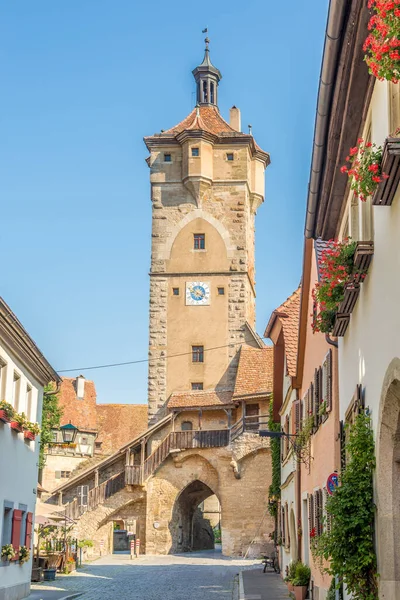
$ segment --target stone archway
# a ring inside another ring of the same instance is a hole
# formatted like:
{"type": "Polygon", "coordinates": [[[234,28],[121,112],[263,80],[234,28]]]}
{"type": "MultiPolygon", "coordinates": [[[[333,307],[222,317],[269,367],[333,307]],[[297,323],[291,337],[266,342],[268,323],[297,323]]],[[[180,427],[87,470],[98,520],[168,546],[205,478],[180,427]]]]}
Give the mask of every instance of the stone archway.
{"type": "Polygon", "coordinates": [[[214,535],[212,526],[210,520],[205,517],[198,506],[208,498],[215,495],[209,486],[197,479],[188,484],[180,493],[176,499],[174,504],[170,526],[172,541],[172,545],[171,552],[184,552],[196,550],[214,549],[214,535]]]}
{"type": "Polygon", "coordinates": [[[377,535],[377,547],[380,597],[386,600],[395,600],[400,597],[400,469],[400,359],[394,359],[387,370],[382,391],[379,415],[376,449],[377,463],[376,473],[377,535]]]}

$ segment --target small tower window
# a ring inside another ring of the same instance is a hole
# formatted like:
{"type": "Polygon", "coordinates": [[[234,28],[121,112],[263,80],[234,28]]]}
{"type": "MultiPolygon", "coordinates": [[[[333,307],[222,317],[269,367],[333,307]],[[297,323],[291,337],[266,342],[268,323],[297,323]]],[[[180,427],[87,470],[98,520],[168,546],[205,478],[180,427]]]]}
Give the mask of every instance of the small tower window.
{"type": "Polygon", "coordinates": [[[199,148],[197,147],[192,147],[191,149],[191,153],[192,157],[199,157],[199,148]]]}
{"type": "Polygon", "coordinates": [[[208,91],[207,80],[203,81],[203,101],[204,103],[208,103],[208,91]]]}
{"type": "Polygon", "coordinates": [[[214,104],[214,84],[212,81],[210,84],[210,100],[211,104],[214,104]]]}
{"type": "Polygon", "coordinates": [[[192,346],[192,362],[201,363],[199,362],[203,363],[204,361],[204,346],[192,346]]]}
{"type": "Polygon", "coordinates": [[[219,287],[217,289],[218,291],[218,295],[224,295],[225,293],[225,288],[223,287],[219,287]]]}
{"type": "Polygon", "coordinates": [[[173,289],[173,295],[175,296],[179,296],[179,288],[175,287],[173,289]]]}
{"type": "Polygon", "coordinates": [[[203,390],[203,382],[193,382],[191,385],[191,389],[194,390],[203,390]]]}
{"type": "Polygon", "coordinates": [[[232,153],[227,153],[227,161],[233,161],[234,159],[234,154],[232,153]]]}
{"type": "Polygon", "coordinates": [[[164,162],[172,162],[172,158],[170,153],[164,153],[164,162]]]}
{"type": "Polygon", "coordinates": [[[205,234],[194,234],[194,249],[197,250],[204,250],[205,248],[205,234]]]}

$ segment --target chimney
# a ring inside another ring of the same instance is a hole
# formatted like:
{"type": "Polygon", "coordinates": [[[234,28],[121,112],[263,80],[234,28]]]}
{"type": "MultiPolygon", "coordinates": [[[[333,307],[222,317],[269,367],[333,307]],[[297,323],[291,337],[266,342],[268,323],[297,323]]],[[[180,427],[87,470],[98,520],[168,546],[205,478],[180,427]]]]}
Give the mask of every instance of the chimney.
{"type": "Polygon", "coordinates": [[[79,375],[76,379],[76,395],[78,399],[84,399],[85,383],[85,379],[83,375],[79,375]]]}
{"type": "Polygon", "coordinates": [[[241,132],[241,120],[240,109],[239,109],[235,106],[233,106],[230,110],[230,126],[234,129],[239,132],[241,132]]]}

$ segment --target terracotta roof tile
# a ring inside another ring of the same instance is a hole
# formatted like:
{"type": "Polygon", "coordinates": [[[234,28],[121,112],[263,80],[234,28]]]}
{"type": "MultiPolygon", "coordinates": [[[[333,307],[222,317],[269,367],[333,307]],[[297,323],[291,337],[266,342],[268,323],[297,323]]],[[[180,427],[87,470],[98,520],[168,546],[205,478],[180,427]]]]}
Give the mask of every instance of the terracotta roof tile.
{"type": "Polygon", "coordinates": [[[194,129],[204,130],[217,135],[221,133],[239,133],[230,126],[222,117],[216,107],[208,106],[201,106],[199,109],[199,117],[197,117],[197,110],[195,107],[187,117],[175,126],[163,132],[165,134],[173,134],[175,135],[185,130],[194,129]]]}
{"type": "Polygon", "coordinates": [[[102,442],[101,452],[106,454],[115,452],[119,448],[146,430],[148,425],[148,420],[147,405],[131,404],[98,404],[96,408],[99,433],[96,442],[102,442]]]}
{"type": "Polygon", "coordinates": [[[316,254],[317,270],[318,276],[318,280],[320,280],[320,275],[319,262],[321,259],[323,254],[328,248],[333,247],[333,243],[332,245],[330,241],[321,240],[323,239],[319,238],[314,241],[314,246],[316,254]]]}
{"type": "Polygon", "coordinates": [[[63,377],[60,388],[60,392],[58,396],[59,404],[63,412],[60,422],[61,426],[70,422],[81,430],[97,430],[96,400],[96,391],[94,382],[89,380],[84,379],[84,397],[81,399],[77,399],[76,378],[67,378],[63,377]]]}
{"type": "Polygon", "coordinates": [[[279,307],[273,311],[265,332],[265,337],[269,337],[276,319],[280,320],[282,324],[288,373],[292,377],[296,376],[298,345],[299,323],[301,292],[301,286],[279,307]]]}
{"type": "Polygon", "coordinates": [[[232,403],[233,390],[229,391],[207,390],[209,391],[198,391],[176,392],[171,394],[168,404],[168,408],[202,407],[217,406],[223,406],[232,403]]]}
{"type": "Polygon", "coordinates": [[[234,391],[234,398],[242,396],[264,393],[270,393],[273,389],[273,347],[256,348],[246,345],[242,345],[241,347],[234,391]]]}

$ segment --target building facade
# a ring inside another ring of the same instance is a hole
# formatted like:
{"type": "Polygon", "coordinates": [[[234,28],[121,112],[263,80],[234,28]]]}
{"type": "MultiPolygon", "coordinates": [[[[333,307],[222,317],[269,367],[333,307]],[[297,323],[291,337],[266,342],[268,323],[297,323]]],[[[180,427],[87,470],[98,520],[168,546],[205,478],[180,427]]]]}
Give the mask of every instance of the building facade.
{"type": "Polygon", "coordinates": [[[268,415],[273,383],[273,354],[255,332],[254,225],[256,212],[264,198],[264,171],[269,162],[269,155],[260,149],[252,135],[241,133],[239,109],[231,108],[229,124],[222,118],[216,101],[221,73],[211,64],[207,39],[204,60],[193,72],[197,88],[198,104],[184,120],[174,127],[144,139],[151,156],[147,159],[150,170],[152,213],[152,248],[150,282],[149,376],[149,427],[144,433],[121,445],[112,455],[57,486],[50,501],[65,503],[68,514],[77,519],[76,535],[91,538],[106,551],[113,551],[113,521],[128,527],[134,522],[143,552],[160,554],[208,547],[213,521],[206,511],[209,503],[219,507],[222,550],[225,555],[258,556],[269,549],[273,523],[268,513],[267,493],[271,478],[271,461],[269,441],[259,437],[260,421],[268,415]]]}
{"type": "Polygon", "coordinates": [[[286,435],[281,438],[281,492],[280,507],[278,544],[280,548],[280,566],[283,576],[287,575],[289,565],[299,559],[298,528],[298,497],[300,468],[289,435],[294,434],[296,427],[296,417],[295,408],[298,397],[296,386],[298,339],[301,289],[299,287],[283,304],[272,313],[264,335],[272,340],[274,347],[274,407],[275,419],[280,421],[282,430],[286,435]]]}
{"type": "Polygon", "coordinates": [[[40,437],[26,437],[27,429],[16,427],[18,415],[24,413],[27,422],[41,424],[44,387],[52,381],[58,382],[60,378],[44,357],[16,317],[4,301],[0,298],[0,381],[1,399],[7,403],[6,412],[1,412],[0,425],[0,465],[2,476],[0,488],[0,527],[1,547],[12,544],[16,555],[10,560],[0,560],[0,600],[19,600],[29,595],[32,564],[31,558],[26,562],[22,563],[19,557],[20,546],[31,550],[36,497],[38,481],[38,464],[40,437]]]}
{"type": "Polygon", "coordinates": [[[397,336],[400,329],[400,320],[397,307],[398,287],[400,208],[398,142],[396,131],[400,124],[400,106],[399,83],[385,80],[380,81],[369,73],[364,61],[364,43],[370,31],[368,24],[371,14],[363,1],[351,2],[351,14],[340,9],[337,3],[331,2],[328,30],[332,41],[326,44],[322,70],[332,83],[329,94],[321,83],[319,100],[328,110],[320,110],[316,123],[316,140],[312,165],[312,177],[307,207],[306,238],[345,241],[348,237],[357,242],[357,257],[363,256],[364,280],[352,288],[354,301],[341,316],[343,326],[338,331],[338,349],[340,417],[343,426],[351,424],[355,414],[365,409],[371,418],[377,463],[374,478],[374,500],[376,505],[375,528],[379,598],[394,600],[400,597],[399,495],[400,479],[398,464],[398,450],[400,405],[399,380],[400,351],[397,336]],[[383,157],[379,168],[388,175],[363,202],[350,187],[350,178],[340,170],[350,149],[364,143],[383,148],[383,157]]]}
{"type": "Polygon", "coordinates": [[[93,463],[111,454],[131,439],[144,431],[147,426],[147,405],[137,404],[97,404],[97,396],[94,382],[86,379],[81,375],[75,378],[62,378],[57,396],[59,406],[62,411],[60,425],[72,424],[76,430],[73,442],[65,443],[61,430],[53,429],[53,439],[46,450],[46,462],[41,474],[41,483],[44,489],[49,493],[65,480],[76,474],[76,469],[86,469],[93,463]]]}

